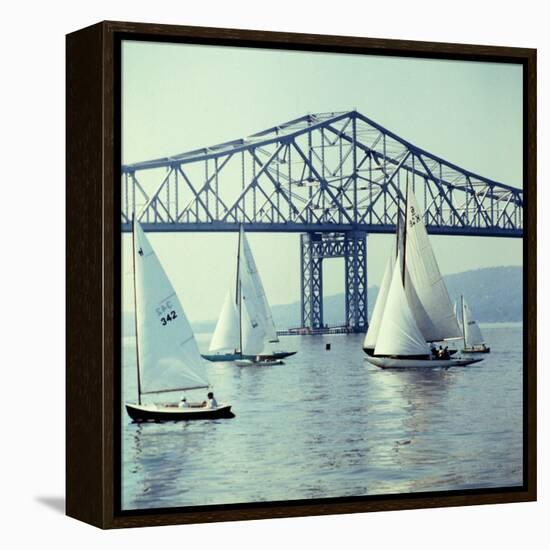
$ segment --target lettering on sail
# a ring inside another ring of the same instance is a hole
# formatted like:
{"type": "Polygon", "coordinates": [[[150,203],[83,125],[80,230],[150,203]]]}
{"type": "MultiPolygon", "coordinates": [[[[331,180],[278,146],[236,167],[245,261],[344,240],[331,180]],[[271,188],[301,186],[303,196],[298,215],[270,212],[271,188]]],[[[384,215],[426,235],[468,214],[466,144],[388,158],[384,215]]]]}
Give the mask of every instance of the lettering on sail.
{"type": "Polygon", "coordinates": [[[410,217],[409,226],[412,227],[418,223],[421,219],[421,218],[416,211],[415,207],[411,205],[410,210],[410,217]]]}
{"type": "Polygon", "coordinates": [[[170,299],[167,299],[154,309],[157,314],[162,325],[165,326],[170,322],[177,318],[177,314],[172,303],[170,299]]]}

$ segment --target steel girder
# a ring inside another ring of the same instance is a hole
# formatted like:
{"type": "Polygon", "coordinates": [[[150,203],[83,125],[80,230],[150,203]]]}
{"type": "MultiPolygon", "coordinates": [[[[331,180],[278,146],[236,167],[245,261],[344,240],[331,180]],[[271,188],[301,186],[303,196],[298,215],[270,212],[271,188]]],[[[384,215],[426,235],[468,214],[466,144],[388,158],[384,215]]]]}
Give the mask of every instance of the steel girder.
{"type": "Polygon", "coordinates": [[[305,233],[301,235],[301,327],[318,329],[324,327],[323,308],[323,259],[344,257],[345,261],[345,313],[346,325],[351,329],[357,332],[365,332],[368,323],[367,310],[367,295],[366,236],[364,232],[351,231],[343,233],[305,233]]]}
{"type": "Polygon", "coordinates": [[[149,231],[232,231],[242,222],[249,231],[343,231],[394,232],[397,210],[402,204],[406,184],[412,185],[418,200],[425,211],[425,221],[430,233],[517,237],[523,236],[523,190],[472,173],[440,158],[404,140],[356,111],[351,112],[310,114],[241,139],[164,158],[122,166],[121,222],[123,231],[129,231],[133,212],[149,231]]]}

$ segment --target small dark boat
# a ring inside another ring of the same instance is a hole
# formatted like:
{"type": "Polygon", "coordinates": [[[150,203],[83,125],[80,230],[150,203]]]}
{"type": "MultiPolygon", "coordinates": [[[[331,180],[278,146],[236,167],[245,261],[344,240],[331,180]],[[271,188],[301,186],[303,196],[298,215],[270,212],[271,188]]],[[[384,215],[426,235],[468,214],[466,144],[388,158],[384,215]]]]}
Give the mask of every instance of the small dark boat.
{"type": "Polygon", "coordinates": [[[182,408],[172,405],[165,406],[152,404],[144,405],[131,404],[127,403],[126,410],[129,416],[136,422],[143,422],[152,421],[156,422],[169,421],[183,421],[207,419],[235,418],[235,414],[231,412],[231,405],[227,405],[221,404],[215,408],[209,408],[202,406],[191,406],[186,408],[182,408]]]}
{"type": "MultiPolygon", "coordinates": [[[[134,295],[136,339],[136,353],[137,403],[126,403],[126,411],[133,421],[142,422],[181,421],[204,419],[231,418],[235,417],[229,404],[218,405],[210,391],[208,395],[208,403],[194,403],[182,408],[176,403],[142,403],[142,396],[146,394],[162,394],[210,388],[205,363],[201,356],[191,327],[179,299],[140,224],[134,220],[132,245],[133,249],[134,295]]],[[[182,397],[182,404],[187,400],[182,397]]]]}

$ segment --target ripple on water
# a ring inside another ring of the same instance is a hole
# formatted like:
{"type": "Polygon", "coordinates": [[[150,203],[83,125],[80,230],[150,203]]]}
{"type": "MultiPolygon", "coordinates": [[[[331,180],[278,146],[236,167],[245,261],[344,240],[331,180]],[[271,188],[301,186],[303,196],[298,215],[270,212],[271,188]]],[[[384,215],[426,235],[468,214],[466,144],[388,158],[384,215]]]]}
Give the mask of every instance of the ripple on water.
{"type": "MultiPolygon", "coordinates": [[[[463,369],[394,372],[378,369],[364,360],[360,335],[282,338],[285,347],[299,350],[281,366],[269,368],[238,368],[227,362],[208,365],[209,377],[219,399],[232,404],[237,417],[231,420],[197,421],[187,423],[133,424],[124,411],[122,415],[123,455],[122,459],[123,509],[128,509],[267,501],[509,486],[522,484],[522,328],[495,326],[484,331],[493,351],[482,363],[463,369]],[[332,342],[332,351],[325,351],[325,342],[332,342]]],[[[133,342],[124,340],[123,381],[125,398],[133,401],[136,390],[133,342]]],[[[198,343],[208,345],[208,335],[198,343]]]]}

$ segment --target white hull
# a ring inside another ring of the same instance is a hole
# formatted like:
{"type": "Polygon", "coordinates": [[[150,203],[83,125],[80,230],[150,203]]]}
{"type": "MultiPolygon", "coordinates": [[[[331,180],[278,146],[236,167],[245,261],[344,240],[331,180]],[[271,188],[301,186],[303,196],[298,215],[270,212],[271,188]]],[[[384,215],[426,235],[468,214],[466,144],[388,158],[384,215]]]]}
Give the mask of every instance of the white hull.
{"type": "Polygon", "coordinates": [[[245,359],[241,360],[236,360],[235,363],[238,366],[244,367],[249,366],[271,366],[284,364],[283,360],[264,360],[256,361],[245,359]]]}
{"type": "Polygon", "coordinates": [[[438,368],[461,367],[481,361],[483,359],[475,358],[439,359],[413,359],[399,358],[383,357],[367,356],[366,359],[371,363],[381,368],[438,368]]]}
{"type": "Polygon", "coordinates": [[[489,347],[484,344],[480,345],[477,345],[465,347],[463,350],[464,353],[489,353],[490,351],[490,347],[489,347]]]}

